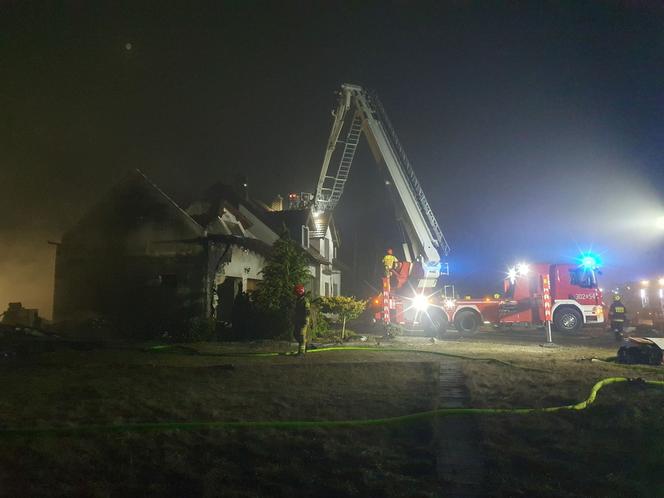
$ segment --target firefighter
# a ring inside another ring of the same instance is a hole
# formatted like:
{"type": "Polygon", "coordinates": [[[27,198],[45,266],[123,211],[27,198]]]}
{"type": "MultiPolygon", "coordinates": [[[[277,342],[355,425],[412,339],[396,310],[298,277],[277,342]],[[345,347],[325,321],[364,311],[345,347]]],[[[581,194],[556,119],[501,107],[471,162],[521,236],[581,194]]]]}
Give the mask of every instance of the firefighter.
{"type": "Polygon", "coordinates": [[[626,321],[626,309],[621,300],[621,296],[617,294],[613,298],[614,300],[609,309],[609,314],[611,329],[615,334],[617,339],[622,339],[622,337],[626,321]]]}
{"type": "Polygon", "coordinates": [[[293,317],[294,332],[295,338],[298,343],[298,355],[303,355],[306,353],[307,331],[310,314],[310,304],[305,294],[305,287],[301,284],[294,285],[294,292],[296,296],[296,300],[293,317]]]}
{"type": "Polygon", "coordinates": [[[383,257],[382,262],[384,266],[385,274],[386,277],[390,277],[393,271],[398,264],[398,260],[393,254],[392,248],[387,248],[387,254],[383,257]]]}

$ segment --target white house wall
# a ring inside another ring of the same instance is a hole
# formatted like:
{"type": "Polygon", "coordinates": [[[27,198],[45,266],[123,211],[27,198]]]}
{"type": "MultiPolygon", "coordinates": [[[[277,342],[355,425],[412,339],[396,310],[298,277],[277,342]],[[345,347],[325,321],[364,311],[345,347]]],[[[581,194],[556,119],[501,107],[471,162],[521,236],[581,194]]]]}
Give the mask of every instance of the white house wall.
{"type": "Polygon", "coordinates": [[[340,272],[336,271],[330,272],[330,265],[318,264],[315,269],[315,274],[314,288],[318,296],[338,296],[341,292],[341,277],[340,272]],[[326,283],[328,287],[327,294],[326,291],[326,283]]]}
{"type": "Polygon", "coordinates": [[[222,266],[215,279],[216,284],[221,284],[226,277],[238,278],[242,279],[242,290],[247,291],[247,280],[262,280],[262,275],[260,272],[263,268],[265,264],[265,258],[257,253],[235,245],[231,245],[231,257],[230,261],[222,266]]]}
{"type": "Polygon", "coordinates": [[[329,229],[329,225],[326,231],[325,240],[321,242],[323,242],[323,246],[321,249],[321,254],[327,259],[328,259],[331,263],[334,257],[335,247],[332,236],[330,228],[329,229]],[[329,248],[329,252],[327,255],[325,252],[325,241],[327,241],[327,245],[329,248]]]}
{"type": "Polygon", "coordinates": [[[310,238],[310,246],[318,252],[322,256],[330,262],[334,257],[334,247],[335,247],[331,232],[328,226],[325,237],[321,238],[310,238]],[[326,240],[329,247],[329,254],[326,254],[325,250],[326,244],[326,240]]]}
{"type": "MultiPolygon", "coordinates": [[[[243,291],[247,291],[247,280],[262,280],[263,277],[261,271],[265,264],[265,258],[259,254],[235,245],[231,245],[231,257],[230,261],[222,266],[216,276],[215,281],[217,285],[222,284],[226,277],[237,278],[242,280],[242,287],[243,291]]],[[[328,284],[328,295],[339,295],[341,288],[341,276],[339,271],[330,271],[331,266],[319,263],[313,264],[308,264],[308,269],[313,281],[311,290],[315,296],[326,296],[325,284],[328,284]]]]}

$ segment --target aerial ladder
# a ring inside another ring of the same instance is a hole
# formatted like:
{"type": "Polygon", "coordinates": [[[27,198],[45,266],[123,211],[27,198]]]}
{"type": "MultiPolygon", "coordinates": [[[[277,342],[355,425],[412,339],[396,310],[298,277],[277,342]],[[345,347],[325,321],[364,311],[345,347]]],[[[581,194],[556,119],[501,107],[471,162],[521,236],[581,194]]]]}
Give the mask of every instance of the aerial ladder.
{"type": "MultiPolygon", "coordinates": [[[[343,84],[340,89],[338,102],[333,114],[334,119],[327,145],[314,199],[314,215],[324,220],[330,218],[321,214],[332,212],[342,196],[362,133],[364,134],[376,160],[384,163],[397,203],[398,216],[410,244],[404,242],[403,246],[405,258],[395,287],[401,287],[405,282],[404,276],[413,275],[416,279],[414,298],[422,299],[427,290],[437,287],[439,276],[448,274],[448,264],[441,259],[449,254],[450,249],[411,164],[378,97],[359,86],[351,84],[343,84]],[[330,166],[336,149],[341,149],[336,168],[330,166]],[[418,268],[413,272],[413,261],[419,263],[418,268]]],[[[392,320],[393,311],[399,323],[404,321],[404,302],[394,294],[389,276],[383,279],[383,307],[382,320],[388,325],[392,320]]],[[[322,223],[316,228],[324,233],[326,227],[322,223]]]]}

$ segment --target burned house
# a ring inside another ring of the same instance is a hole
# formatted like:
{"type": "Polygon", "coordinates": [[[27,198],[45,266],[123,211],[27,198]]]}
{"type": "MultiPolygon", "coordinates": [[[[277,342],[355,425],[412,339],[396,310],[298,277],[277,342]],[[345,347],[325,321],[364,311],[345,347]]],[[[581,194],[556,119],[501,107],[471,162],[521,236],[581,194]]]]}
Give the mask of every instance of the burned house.
{"type": "Polygon", "coordinates": [[[125,179],[97,204],[73,227],[64,234],[56,252],[54,299],[54,321],[59,322],[75,322],[91,319],[112,320],[118,328],[149,330],[150,334],[168,329],[180,319],[189,316],[203,316],[207,305],[206,286],[206,246],[185,241],[198,239],[204,237],[204,230],[166,195],[138,171],[125,179]]]}
{"type": "MultiPolygon", "coordinates": [[[[260,240],[271,245],[285,232],[298,243],[307,256],[309,269],[312,279],[306,286],[314,296],[331,296],[340,294],[341,286],[341,271],[336,260],[337,255],[338,237],[334,221],[329,213],[314,214],[313,209],[309,206],[298,207],[294,209],[283,209],[284,206],[273,203],[271,207],[241,195],[235,189],[223,184],[216,184],[206,191],[201,200],[192,203],[187,212],[211,233],[217,233],[227,219],[238,223],[232,226],[236,235],[260,240]]],[[[248,290],[254,290],[251,285],[248,290]]]]}
{"type": "MultiPolygon", "coordinates": [[[[233,301],[238,291],[254,291],[272,244],[278,239],[282,226],[296,227],[261,204],[243,197],[230,187],[220,184],[209,189],[185,211],[139,171],[135,171],[117,185],[76,224],[64,234],[57,247],[54,296],[54,321],[62,323],[95,320],[109,323],[113,334],[151,337],[193,326],[211,320],[230,323],[233,301]]],[[[334,248],[324,257],[303,241],[303,249],[308,256],[312,277],[311,290],[315,294],[339,292],[340,274],[335,285],[331,282],[334,248]]],[[[302,221],[309,222],[301,213],[302,221]]]]}

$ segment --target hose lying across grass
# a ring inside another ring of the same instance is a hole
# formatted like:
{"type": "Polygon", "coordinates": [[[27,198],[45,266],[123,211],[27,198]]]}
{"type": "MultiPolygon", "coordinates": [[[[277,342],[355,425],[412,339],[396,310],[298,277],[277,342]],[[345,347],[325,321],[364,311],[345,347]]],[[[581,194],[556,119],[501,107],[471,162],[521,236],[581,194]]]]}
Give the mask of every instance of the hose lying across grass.
{"type": "MultiPolygon", "coordinates": [[[[576,404],[541,408],[442,408],[399,416],[381,418],[346,420],[264,421],[212,421],[190,422],[160,422],[88,425],[65,427],[0,428],[0,437],[65,436],[95,433],[139,432],[171,430],[232,429],[297,429],[320,428],[349,428],[405,424],[450,415],[483,415],[549,413],[567,410],[572,411],[584,410],[594,403],[600,390],[607,385],[627,382],[634,384],[664,387],[664,381],[658,381],[620,377],[610,377],[601,380],[594,385],[586,399],[576,404]]],[[[457,356],[443,353],[419,350],[404,350],[385,348],[357,347],[332,347],[313,350],[310,352],[318,351],[357,350],[430,353],[448,356],[457,356]]],[[[289,353],[244,353],[240,355],[278,356],[289,353]]],[[[214,356],[224,356],[222,353],[214,356]]]]}
{"type": "MultiPolygon", "coordinates": [[[[422,353],[453,358],[466,360],[481,361],[520,369],[530,371],[534,371],[548,373],[547,370],[517,365],[507,361],[491,358],[474,357],[445,352],[415,349],[375,347],[367,346],[331,346],[307,350],[307,354],[334,351],[357,351],[380,352],[413,353],[422,353]]],[[[160,352],[169,353],[169,352],[199,356],[228,357],[261,357],[294,356],[294,352],[230,352],[224,353],[202,352],[192,347],[177,345],[158,345],[143,349],[144,352],[149,352],[156,353],[160,352]]]]}

